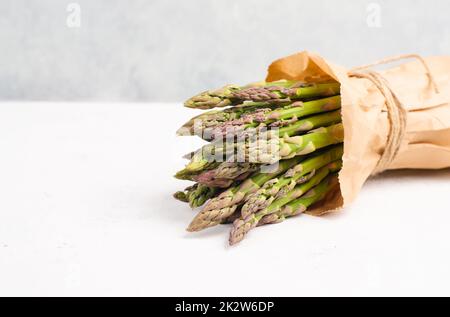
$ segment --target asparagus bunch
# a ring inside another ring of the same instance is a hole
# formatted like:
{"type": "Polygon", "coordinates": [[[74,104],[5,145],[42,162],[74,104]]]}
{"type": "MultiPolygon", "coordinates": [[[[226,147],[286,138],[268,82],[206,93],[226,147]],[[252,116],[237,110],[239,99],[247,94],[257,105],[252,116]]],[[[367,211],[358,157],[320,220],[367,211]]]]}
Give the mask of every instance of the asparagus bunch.
{"type": "Polygon", "coordinates": [[[318,203],[337,187],[337,175],[342,165],[344,132],[340,112],[340,87],[338,83],[305,84],[293,81],[282,80],[275,82],[260,82],[244,86],[229,85],[222,88],[205,92],[191,98],[185,103],[186,107],[211,110],[191,119],[178,130],[179,135],[198,135],[209,143],[189,155],[189,161],[185,168],[176,173],[175,178],[196,182],[183,191],[175,193],[175,198],[189,203],[192,208],[202,207],[188,227],[188,231],[199,231],[219,224],[232,223],[229,242],[235,244],[242,240],[251,229],[261,225],[278,223],[289,217],[302,213],[312,205],[318,203]]]}

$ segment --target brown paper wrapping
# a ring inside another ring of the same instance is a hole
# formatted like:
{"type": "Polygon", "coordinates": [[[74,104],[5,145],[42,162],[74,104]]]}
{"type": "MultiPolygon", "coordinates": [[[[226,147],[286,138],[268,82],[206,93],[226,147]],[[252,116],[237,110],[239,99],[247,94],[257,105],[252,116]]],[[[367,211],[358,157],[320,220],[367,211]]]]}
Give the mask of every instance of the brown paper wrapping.
{"type": "MultiPolygon", "coordinates": [[[[371,81],[348,76],[348,69],[331,63],[317,55],[306,51],[274,61],[269,67],[266,81],[273,81],[283,79],[311,82],[324,82],[335,80],[341,83],[342,113],[345,134],[344,145],[343,167],[339,175],[340,189],[330,194],[324,202],[311,210],[310,214],[319,215],[345,207],[356,198],[364,183],[375,169],[384,149],[389,129],[389,124],[384,97],[371,81]]],[[[424,66],[418,60],[379,72],[387,79],[391,88],[408,111],[406,133],[397,156],[387,169],[440,169],[450,167],[450,56],[425,58],[439,90],[437,94],[432,87],[424,66]]]]}

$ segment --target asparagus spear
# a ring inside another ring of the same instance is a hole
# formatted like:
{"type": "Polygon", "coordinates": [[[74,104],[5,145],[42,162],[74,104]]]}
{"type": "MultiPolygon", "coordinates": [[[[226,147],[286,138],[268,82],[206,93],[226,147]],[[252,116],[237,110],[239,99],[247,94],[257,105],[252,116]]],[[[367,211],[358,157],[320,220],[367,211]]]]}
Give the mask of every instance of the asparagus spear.
{"type": "Polygon", "coordinates": [[[292,216],[304,212],[309,206],[323,198],[327,192],[337,184],[337,178],[335,175],[331,175],[322,180],[318,184],[319,175],[323,178],[323,172],[322,172],[308,182],[301,185],[302,189],[298,190],[304,190],[315,185],[317,186],[310,190],[305,194],[289,203],[279,212],[267,214],[263,212],[255,214],[252,214],[248,217],[244,219],[240,218],[234,221],[233,228],[230,233],[229,244],[233,245],[243,240],[243,239],[248,232],[259,224],[275,223],[284,220],[285,217],[292,216]]]}
{"type": "Polygon", "coordinates": [[[305,99],[315,97],[334,96],[340,93],[340,83],[327,83],[325,84],[304,84],[297,87],[293,86],[288,88],[284,87],[274,86],[250,87],[239,91],[234,91],[232,94],[233,97],[242,101],[249,100],[255,101],[276,102],[284,102],[288,100],[305,99]]]}
{"type": "Polygon", "coordinates": [[[201,93],[189,99],[184,103],[185,107],[201,109],[211,109],[217,107],[224,107],[237,104],[240,101],[232,99],[234,93],[243,89],[254,87],[261,87],[271,85],[276,85],[280,87],[289,87],[295,84],[296,82],[289,81],[283,80],[268,83],[266,82],[259,82],[250,84],[242,87],[235,85],[228,85],[221,88],[207,91],[201,93]]]}
{"type": "Polygon", "coordinates": [[[247,179],[242,183],[227,190],[215,198],[211,199],[205,206],[201,212],[195,217],[187,229],[189,231],[199,231],[209,227],[217,225],[227,218],[232,215],[247,195],[257,190],[265,183],[271,179],[286,171],[300,162],[303,159],[300,157],[296,157],[289,160],[280,161],[276,167],[274,167],[275,170],[268,173],[260,172],[247,179]]]}
{"type": "Polygon", "coordinates": [[[282,136],[286,135],[291,136],[295,135],[299,133],[312,130],[319,127],[324,127],[341,122],[341,114],[339,109],[334,111],[328,112],[322,114],[316,115],[311,116],[301,120],[295,122],[286,126],[281,127],[279,130],[279,135],[282,136]]]}
{"type": "Polygon", "coordinates": [[[210,187],[200,184],[195,184],[195,185],[188,187],[183,191],[179,191],[174,194],[175,198],[181,201],[189,203],[190,207],[195,208],[202,206],[207,200],[213,197],[217,194],[219,190],[218,188],[210,187]]]}
{"type": "Polygon", "coordinates": [[[283,102],[282,99],[290,100],[291,99],[297,99],[335,95],[339,94],[340,89],[340,85],[337,83],[311,85],[307,85],[292,81],[281,80],[274,82],[260,82],[241,87],[234,85],[228,85],[219,89],[207,91],[193,97],[186,101],[184,105],[190,108],[205,109],[209,109],[217,107],[224,107],[238,104],[244,100],[267,100],[273,102],[283,102]],[[259,88],[270,88],[267,90],[251,90],[259,88]]]}
{"type": "Polygon", "coordinates": [[[307,192],[305,195],[289,203],[285,206],[279,211],[265,216],[260,220],[259,225],[270,224],[278,223],[284,221],[286,218],[298,215],[306,211],[309,206],[323,199],[330,190],[334,188],[338,183],[338,179],[336,175],[331,175],[320,184],[316,187],[307,192]]]}
{"type": "MultiPolygon", "coordinates": [[[[243,206],[241,211],[242,217],[244,219],[251,215],[267,208],[274,200],[287,194],[300,182],[304,182],[308,180],[308,177],[304,178],[308,174],[316,171],[326,165],[341,158],[343,154],[343,146],[337,146],[323,153],[315,155],[303,161],[283,175],[282,177],[274,179],[266,184],[260,189],[248,197],[247,201],[243,206]]],[[[317,179],[314,176],[313,179],[317,179]]]]}
{"type": "Polygon", "coordinates": [[[331,97],[304,102],[297,102],[293,103],[290,107],[285,107],[281,109],[277,109],[268,113],[264,116],[256,116],[252,119],[258,122],[264,122],[272,120],[288,119],[289,118],[295,117],[299,118],[314,114],[325,112],[338,109],[341,107],[341,100],[340,96],[331,97]]]}

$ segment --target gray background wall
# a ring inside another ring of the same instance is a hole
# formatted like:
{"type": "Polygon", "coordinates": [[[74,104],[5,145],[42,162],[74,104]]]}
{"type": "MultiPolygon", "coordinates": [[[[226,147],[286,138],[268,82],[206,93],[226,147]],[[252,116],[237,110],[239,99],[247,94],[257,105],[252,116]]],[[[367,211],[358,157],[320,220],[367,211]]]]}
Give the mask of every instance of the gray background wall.
{"type": "Polygon", "coordinates": [[[389,55],[414,52],[426,55],[449,54],[450,49],[448,16],[450,11],[450,0],[397,0],[393,1],[337,0],[132,0],[0,0],[0,100],[84,100],[119,101],[180,101],[198,91],[232,82],[243,83],[263,78],[269,61],[303,49],[315,51],[336,62],[349,66],[365,63],[389,55]],[[80,27],[69,27],[67,7],[70,2],[77,2],[81,8],[80,27]]]}

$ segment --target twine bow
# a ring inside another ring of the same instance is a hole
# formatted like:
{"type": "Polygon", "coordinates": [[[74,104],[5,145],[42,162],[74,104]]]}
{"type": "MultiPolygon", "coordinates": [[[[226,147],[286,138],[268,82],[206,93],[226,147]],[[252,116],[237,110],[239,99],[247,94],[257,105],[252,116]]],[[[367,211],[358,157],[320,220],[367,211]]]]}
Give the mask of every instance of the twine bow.
{"type": "Polygon", "coordinates": [[[379,73],[368,68],[392,62],[410,58],[416,58],[421,62],[425,69],[430,82],[435,92],[440,93],[434,77],[427,63],[421,56],[414,54],[410,54],[408,55],[402,55],[381,60],[374,63],[361,66],[351,69],[348,75],[351,77],[364,78],[369,80],[378,88],[385,98],[389,123],[390,125],[385,149],[381,156],[373,173],[375,175],[386,170],[395,158],[398,153],[406,131],[407,121],[407,111],[390,86],[387,80],[379,73]],[[362,70],[366,70],[363,72],[358,72],[362,70]]]}

